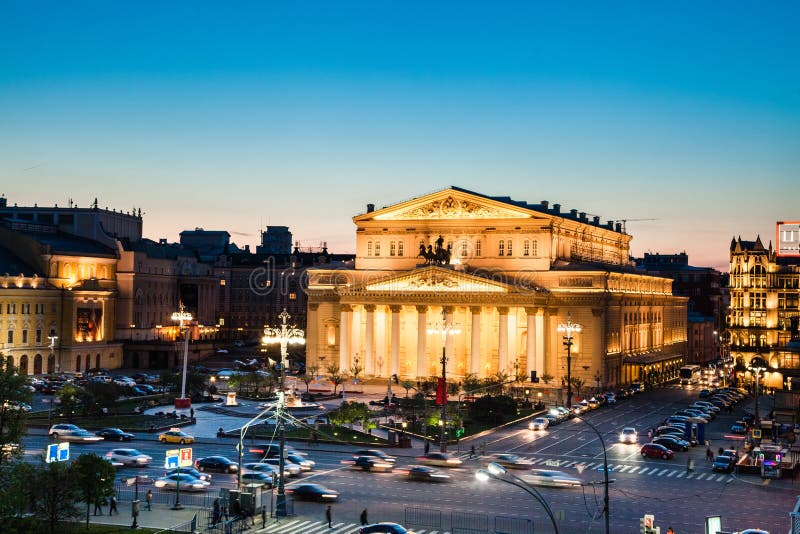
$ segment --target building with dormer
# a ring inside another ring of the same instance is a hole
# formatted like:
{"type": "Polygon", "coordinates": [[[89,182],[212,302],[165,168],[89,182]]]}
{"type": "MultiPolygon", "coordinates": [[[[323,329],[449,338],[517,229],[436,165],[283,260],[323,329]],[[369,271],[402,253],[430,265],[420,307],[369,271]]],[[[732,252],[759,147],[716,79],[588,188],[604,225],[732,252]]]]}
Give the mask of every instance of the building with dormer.
{"type": "Polygon", "coordinates": [[[485,377],[497,375],[549,377],[558,385],[567,374],[567,356],[559,326],[569,321],[582,325],[582,330],[573,334],[571,353],[571,375],[591,387],[643,381],[657,382],[675,376],[685,357],[687,298],[672,295],[672,279],[635,273],[628,259],[631,236],[611,220],[603,225],[598,217],[574,210],[562,213],[560,204],[532,204],[507,197],[491,197],[453,186],[424,196],[375,210],[373,205],[352,220],[356,226],[356,255],[354,268],[312,269],[308,271],[307,364],[324,369],[333,364],[345,371],[357,364],[367,376],[425,378],[439,374],[441,354],[446,353],[448,375],[485,377]],[[441,323],[459,325],[458,334],[445,337],[427,332],[441,323]]]}

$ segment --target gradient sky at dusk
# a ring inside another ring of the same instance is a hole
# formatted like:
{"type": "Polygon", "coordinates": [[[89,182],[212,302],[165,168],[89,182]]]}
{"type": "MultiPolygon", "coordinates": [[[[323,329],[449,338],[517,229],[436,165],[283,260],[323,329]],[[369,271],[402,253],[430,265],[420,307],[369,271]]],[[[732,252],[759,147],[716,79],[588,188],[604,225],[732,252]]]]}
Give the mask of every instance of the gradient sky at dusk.
{"type": "Polygon", "coordinates": [[[227,229],[239,245],[257,243],[260,225],[288,225],[304,246],[326,241],[333,252],[353,252],[355,231],[350,219],[371,202],[379,207],[452,185],[533,202],[547,200],[609,219],[658,219],[628,223],[633,254],[689,252],[691,263],[726,269],[730,237],[773,239],[776,220],[800,220],[800,4],[793,2],[280,2],[43,2],[20,0],[0,3],[0,190],[11,203],[86,206],[97,196],[102,208],[143,208],[147,237],[176,239],[183,228],[227,229]]]}

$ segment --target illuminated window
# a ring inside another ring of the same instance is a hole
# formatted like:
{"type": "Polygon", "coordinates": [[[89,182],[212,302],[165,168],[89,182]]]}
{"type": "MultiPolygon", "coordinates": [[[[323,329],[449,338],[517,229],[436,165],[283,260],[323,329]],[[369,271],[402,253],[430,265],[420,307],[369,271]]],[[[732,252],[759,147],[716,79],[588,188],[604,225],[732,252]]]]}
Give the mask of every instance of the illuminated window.
{"type": "Polygon", "coordinates": [[[523,243],[523,256],[529,256],[530,254],[530,241],[526,238],[523,243]]]}
{"type": "Polygon", "coordinates": [[[398,256],[402,257],[403,255],[404,257],[404,245],[403,241],[399,241],[398,244],[398,256]]]}
{"type": "Polygon", "coordinates": [[[498,255],[500,256],[504,256],[505,254],[505,243],[502,239],[499,243],[499,250],[498,255]]]}
{"type": "Polygon", "coordinates": [[[512,256],[512,240],[508,240],[507,243],[507,256],[512,256]]]}
{"type": "Polygon", "coordinates": [[[224,279],[220,279],[220,286],[225,286],[226,284],[226,280],[224,279]]]}
{"type": "Polygon", "coordinates": [[[475,255],[478,257],[480,257],[482,253],[481,245],[481,241],[482,240],[478,239],[476,241],[475,251],[475,255]]]}
{"type": "Polygon", "coordinates": [[[391,241],[390,244],[390,248],[389,255],[391,256],[395,256],[396,254],[396,243],[395,241],[391,241]]]}
{"type": "Polygon", "coordinates": [[[369,241],[367,243],[367,256],[372,256],[372,243],[373,242],[369,241]]]}
{"type": "Polygon", "coordinates": [[[30,304],[28,303],[23,303],[21,306],[21,313],[24,314],[30,314],[30,304]]]}
{"type": "Polygon", "coordinates": [[[296,300],[296,294],[295,292],[291,292],[290,294],[289,292],[289,300],[296,300]]]}
{"type": "Polygon", "coordinates": [[[532,256],[537,256],[538,252],[538,245],[537,240],[532,240],[531,253],[532,256]]]}
{"type": "Polygon", "coordinates": [[[380,241],[376,241],[375,244],[375,256],[380,256],[380,241]]]}

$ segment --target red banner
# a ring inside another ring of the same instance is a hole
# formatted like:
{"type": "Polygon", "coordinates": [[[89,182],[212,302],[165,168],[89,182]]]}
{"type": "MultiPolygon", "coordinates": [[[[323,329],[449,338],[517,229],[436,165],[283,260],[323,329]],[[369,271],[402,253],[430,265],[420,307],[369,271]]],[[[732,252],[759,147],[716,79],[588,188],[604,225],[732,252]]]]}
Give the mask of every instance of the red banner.
{"type": "Polygon", "coordinates": [[[445,378],[439,376],[438,380],[436,400],[436,405],[446,405],[447,401],[446,383],[445,378]]]}

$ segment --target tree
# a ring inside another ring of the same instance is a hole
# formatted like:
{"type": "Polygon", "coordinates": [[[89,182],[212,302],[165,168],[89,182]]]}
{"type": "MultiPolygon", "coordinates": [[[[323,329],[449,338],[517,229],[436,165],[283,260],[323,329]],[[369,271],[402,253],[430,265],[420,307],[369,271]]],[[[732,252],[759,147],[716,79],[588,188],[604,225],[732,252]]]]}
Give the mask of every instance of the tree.
{"type": "Polygon", "coordinates": [[[60,412],[62,416],[66,417],[68,421],[73,421],[76,414],[83,413],[84,409],[80,396],[81,394],[81,388],[70,383],[66,383],[55,395],[60,401],[60,412]]]}
{"type": "MultiPolygon", "coordinates": [[[[205,389],[205,384],[206,376],[191,370],[187,370],[186,379],[186,393],[187,397],[191,398],[201,394],[205,389]]],[[[164,372],[161,376],[161,382],[167,389],[180,395],[182,380],[182,373],[164,372]]]]}
{"type": "Polygon", "coordinates": [[[516,403],[511,397],[504,395],[491,396],[487,395],[478,399],[470,405],[469,410],[470,417],[474,420],[484,422],[496,424],[501,424],[507,421],[517,413],[516,403]]]}
{"type": "Polygon", "coordinates": [[[345,376],[341,372],[340,368],[338,364],[333,363],[327,366],[326,371],[329,376],[330,381],[334,384],[334,395],[336,395],[339,384],[340,386],[345,380],[345,376]]]}
{"type": "Polygon", "coordinates": [[[33,394],[29,389],[30,383],[27,377],[18,375],[14,367],[8,365],[5,357],[0,354],[0,398],[3,402],[0,406],[0,466],[6,459],[2,451],[12,450],[16,454],[21,453],[19,448],[20,438],[27,433],[27,406],[32,400],[33,394]]]}
{"type": "Polygon", "coordinates": [[[358,360],[358,358],[357,357],[355,361],[353,364],[350,368],[350,371],[353,376],[354,380],[354,382],[357,382],[358,376],[363,370],[363,368],[360,364],[358,360]]]}
{"type": "Polygon", "coordinates": [[[76,396],[81,403],[85,414],[90,415],[102,413],[102,408],[112,407],[119,396],[119,387],[113,384],[102,382],[88,382],[86,385],[78,389],[76,396]]]}
{"type": "Polygon", "coordinates": [[[314,380],[316,372],[311,372],[307,368],[307,371],[297,377],[305,384],[306,388],[306,393],[309,393],[310,383],[314,380]]]}
{"type": "Polygon", "coordinates": [[[116,471],[110,462],[93,453],[83,453],[71,464],[70,471],[77,491],[80,495],[82,501],[86,503],[86,527],[89,528],[90,505],[104,498],[114,495],[114,482],[116,471]]]}
{"type": "Polygon", "coordinates": [[[481,387],[481,382],[477,375],[473,373],[468,373],[464,378],[462,387],[463,387],[464,392],[468,395],[472,394],[481,387]]]}
{"type": "Polygon", "coordinates": [[[31,483],[35,476],[37,468],[34,464],[23,462],[14,462],[0,469],[0,485],[3,489],[0,493],[0,524],[7,526],[16,518],[23,517],[29,510],[34,497],[35,486],[31,483]]]}
{"type": "Polygon", "coordinates": [[[541,375],[541,379],[546,385],[550,383],[549,382],[553,380],[553,376],[549,374],[545,373],[541,375]]]}
{"type": "Polygon", "coordinates": [[[406,393],[406,398],[407,398],[409,394],[409,390],[414,389],[414,383],[409,380],[405,380],[400,383],[400,384],[403,389],[405,389],[406,393]]]}
{"type": "Polygon", "coordinates": [[[580,396],[580,394],[581,390],[585,383],[583,379],[576,377],[572,377],[571,380],[572,387],[575,391],[576,395],[580,396]]]}
{"type": "Polygon", "coordinates": [[[59,522],[74,520],[81,515],[77,506],[80,496],[76,489],[69,466],[63,462],[53,462],[48,464],[43,464],[37,469],[34,476],[29,482],[34,489],[32,511],[36,517],[46,523],[49,534],[55,534],[59,526],[59,522]]]}

